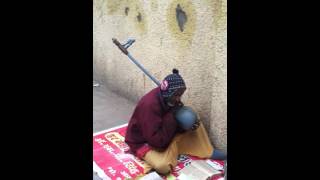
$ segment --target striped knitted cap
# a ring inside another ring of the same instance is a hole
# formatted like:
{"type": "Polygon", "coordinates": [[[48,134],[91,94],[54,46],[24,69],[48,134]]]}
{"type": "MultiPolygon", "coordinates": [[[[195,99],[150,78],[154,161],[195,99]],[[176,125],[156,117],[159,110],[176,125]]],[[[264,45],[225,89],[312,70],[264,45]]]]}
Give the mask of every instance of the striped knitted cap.
{"type": "Polygon", "coordinates": [[[186,87],[185,83],[183,79],[180,75],[178,70],[177,69],[173,69],[172,74],[168,75],[161,83],[160,87],[162,96],[165,98],[167,98],[173,95],[176,90],[182,88],[186,88],[186,87]]]}

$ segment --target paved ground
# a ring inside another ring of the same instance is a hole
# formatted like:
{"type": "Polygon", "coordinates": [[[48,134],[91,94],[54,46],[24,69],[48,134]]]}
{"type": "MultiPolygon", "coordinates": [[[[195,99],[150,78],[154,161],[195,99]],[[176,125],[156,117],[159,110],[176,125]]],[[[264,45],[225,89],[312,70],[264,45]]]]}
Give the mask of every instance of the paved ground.
{"type": "MultiPolygon", "coordinates": [[[[96,132],[104,130],[122,124],[127,123],[130,118],[136,104],[108,90],[106,86],[101,84],[97,87],[93,87],[93,131],[96,132]]],[[[94,172],[93,180],[101,180],[94,172]]]]}

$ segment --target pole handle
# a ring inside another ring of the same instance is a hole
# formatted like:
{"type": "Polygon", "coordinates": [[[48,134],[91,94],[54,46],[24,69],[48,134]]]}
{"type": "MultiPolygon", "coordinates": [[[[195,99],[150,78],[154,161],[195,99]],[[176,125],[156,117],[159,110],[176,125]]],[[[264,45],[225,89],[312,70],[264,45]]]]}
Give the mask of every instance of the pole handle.
{"type": "Polygon", "coordinates": [[[116,38],[112,38],[113,43],[117,46],[118,46],[119,49],[126,55],[128,55],[128,52],[126,48],[124,48],[116,38]]]}

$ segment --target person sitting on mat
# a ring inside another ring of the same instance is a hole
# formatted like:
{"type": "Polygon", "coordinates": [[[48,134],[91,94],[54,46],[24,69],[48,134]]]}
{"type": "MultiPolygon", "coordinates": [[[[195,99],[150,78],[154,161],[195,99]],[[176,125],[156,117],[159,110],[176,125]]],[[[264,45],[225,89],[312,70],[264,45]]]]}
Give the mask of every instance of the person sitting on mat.
{"type": "Polygon", "coordinates": [[[203,125],[198,118],[190,130],[185,130],[180,127],[175,117],[175,114],[180,107],[183,107],[183,103],[179,100],[187,88],[183,79],[180,75],[178,69],[173,69],[173,73],[167,76],[161,83],[160,87],[155,88],[142,97],[136,106],[127,128],[125,139],[125,141],[130,148],[131,153],[144,160],[149,168],[144,172],[147,172],[152,169],[156,170],[159,174],[168,174],[177,164],[177,158],[179,154],[184,154],[196,156],[202,158],[210,158],[218,160],[224,160],[228,157],[223,152],[213,148],[203,125]]]}

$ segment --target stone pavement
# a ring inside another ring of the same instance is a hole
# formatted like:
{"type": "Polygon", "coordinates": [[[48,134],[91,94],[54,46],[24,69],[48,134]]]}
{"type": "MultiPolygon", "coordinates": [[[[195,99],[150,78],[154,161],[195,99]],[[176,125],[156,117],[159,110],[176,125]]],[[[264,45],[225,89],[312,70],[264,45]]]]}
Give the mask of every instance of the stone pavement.
{"type": "MultiPolygon", "coordinates": [[[[135,103],[128,100],[112,92],[104,85],[100,84],[99,86],[93,88],[93,133],[101,131],[118,125],[124,124],[128,122],[135,107],[135,103]]],[[[101,180],[94,172],[93,180],[101,180]]]]}

